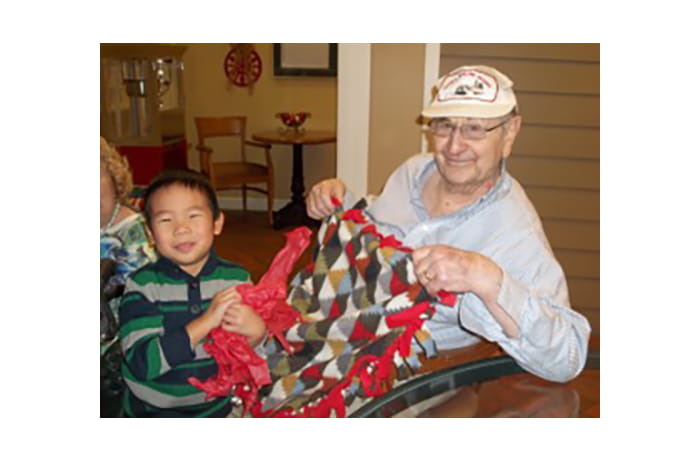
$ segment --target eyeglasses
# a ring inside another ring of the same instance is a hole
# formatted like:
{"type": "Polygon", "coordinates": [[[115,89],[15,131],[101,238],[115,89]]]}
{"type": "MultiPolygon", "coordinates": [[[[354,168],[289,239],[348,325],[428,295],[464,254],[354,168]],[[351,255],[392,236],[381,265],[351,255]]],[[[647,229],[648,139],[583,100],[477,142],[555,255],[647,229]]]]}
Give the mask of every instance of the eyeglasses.
{"type": "Polygon", "coordinates": [[[454,124],[447,119],[434,119],[430,121],[429,126],[432,133],[438,137],[448,137],[452,135],[454,131],[458,129],[461,136],[466,139],[473,140],[477,140],[485,138],[488,133],[502,126],[509,121],[511,117],[508,117],[500,123],[492,127],[487,128],[480,124],[474,123],[466,123],[459,125],[454,124]]]}

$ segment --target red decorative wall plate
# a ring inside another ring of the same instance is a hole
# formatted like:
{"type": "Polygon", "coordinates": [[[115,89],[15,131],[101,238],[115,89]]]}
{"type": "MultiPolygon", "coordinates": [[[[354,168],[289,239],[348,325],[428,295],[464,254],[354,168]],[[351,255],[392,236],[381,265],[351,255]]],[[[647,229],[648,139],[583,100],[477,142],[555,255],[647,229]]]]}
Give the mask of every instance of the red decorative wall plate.
{"type": "Polygon", "coordinates": [[[245,87],[250,85],[258,80],[262,71],[262,63],[259,54],[255,51],[250,51],[247,55],[242,57],[240,52],[236,48],[232,48],[227,55],[224,62],[224,68],[227,78],[235,85],[241,87],[245,87]]]}

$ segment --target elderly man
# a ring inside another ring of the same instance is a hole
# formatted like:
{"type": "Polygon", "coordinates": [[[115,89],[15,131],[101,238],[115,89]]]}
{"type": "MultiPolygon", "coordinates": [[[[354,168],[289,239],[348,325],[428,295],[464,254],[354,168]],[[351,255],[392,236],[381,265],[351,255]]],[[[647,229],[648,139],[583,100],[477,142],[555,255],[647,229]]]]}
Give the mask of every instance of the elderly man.
{"type": "MultiPolygon", "coordinates": [[[[505,169],[505,160],[510,155],[521,124],[512,82],[496,69],[484,66],[462,66],[439,79],[433,102],[421,112],[428,121],[434,144],[434,153],[414,155],[392,173],[379,197],[370,197],[367,211],[382,232],[393,234],[406,245],[415,248],[413,259],[418,279],[431,294],[443,290],[459,293],[457,308],[438,305],[436,314],[427,324],[440,351],[476,344],[481,339],[496,342],[524,368],[537,375],[553,381],[564,382],[577,376],[585,364],[590,327],[586,319],[570,307],[565,276],[553,254],[536,211],[521,186],[505,169]]],[[[318,219],[333,213],[332,196],[342,197],[346,206],[354,204],[355,198],[339,179],[329,179],[315,184],[306,200],[309,217],[318,219]]]]}

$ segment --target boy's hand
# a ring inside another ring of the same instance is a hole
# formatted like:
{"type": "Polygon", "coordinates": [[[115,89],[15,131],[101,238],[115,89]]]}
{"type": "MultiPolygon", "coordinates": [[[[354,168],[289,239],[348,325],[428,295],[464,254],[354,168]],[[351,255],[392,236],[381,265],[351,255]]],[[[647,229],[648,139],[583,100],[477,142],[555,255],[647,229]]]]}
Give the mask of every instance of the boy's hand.
{"type": "Polygon", "coordinates": [[[266,327],[262,318],[249,306],[240,303],[240,297],[236,302],[225,311],[223,318],[222,327],[225,331],[238,333],[248,338],[249,345],[256,347],[264,337],[266,332],[266,327]]]}
{"type": "Polygon", "coordinates": [[[235,304],[240,303],[240,295],[236,290],[236,286],[231,286],[215,294],[208,308],[201,316],[210,330],[220,325],[228,308],[235,304]]]}
{"type": "Polygon", "coordinates": [[[240,296],[236,290],[234,285],[215,294],[209,306],[202,315],[193,320],[186,325],[186,330],[190,338],[190,343],[193,350],[197,343],[204,339],[211,330],[222,324],[223,317],[229,307],[236,303],[240,302],[240,296]]]}

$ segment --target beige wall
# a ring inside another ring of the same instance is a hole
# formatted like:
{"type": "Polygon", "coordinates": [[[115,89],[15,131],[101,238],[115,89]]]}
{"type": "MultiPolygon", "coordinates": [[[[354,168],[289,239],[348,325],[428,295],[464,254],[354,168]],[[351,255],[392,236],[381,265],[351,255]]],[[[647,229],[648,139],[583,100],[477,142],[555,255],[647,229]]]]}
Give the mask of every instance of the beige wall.
{"type": "Polygon", "coordinates": [[[600,148],[599,143],[600,87],[599,44],[441,44],[440,74],[445,73],[463,64],[484,64],[494,66],[509,76],[514,82],[523,118],[523,126],[507,168],[522,184],[538,211],[553,249],[566,274],[572,306],[589,318],[595,334],[600,332],[600,231],[599,227],[600,201],[600,148]]]}
{"type": "MultiPolygon", "coordinates": [[[[193,147],[197,142],[194,116],[244,115],[248,117],[248,139],[254,131],[274,129],[282,126],[275,113],[283,111],[307,111],[312,113],[312,118],[305,123],[306,128],[336,131],[337,92],[336,77],[273,77],[273,44],[254,44],[262,60],[262,74],[252,91],[229,84],[223,70],[224,58],[231,48],[229,44],[189,44],[184,56],[185,71],[186,127],[187,140],[193,147]]],[[[335,175],[336,153],[336,144],[304,146],[304,172],[307,189],[318,180],[335,175]]],[[[285,200],[290,196],[292,157],[292,147],[276,145],[271,149],[275,171],[276,197],[285,200]]],[[[196,151],[192,147],[188,153],[188,162],[191,168],[199,169],[199,159],[196,151]]],[[[249,159],[262,162],[264,157],[260,149],[251,149],[249,159]]],[[[262,195],[252,193],[251,197],[262,195]]]]}
{"type": "Polygon", "coordinates": [[[425,51],[425,44],[371,44],[371,85],[368,172],[368,193],[378,194],[391,173],[410,156],[420,151],[421,143],[421,128],[417,121],[422,107],[425,51]]]}

